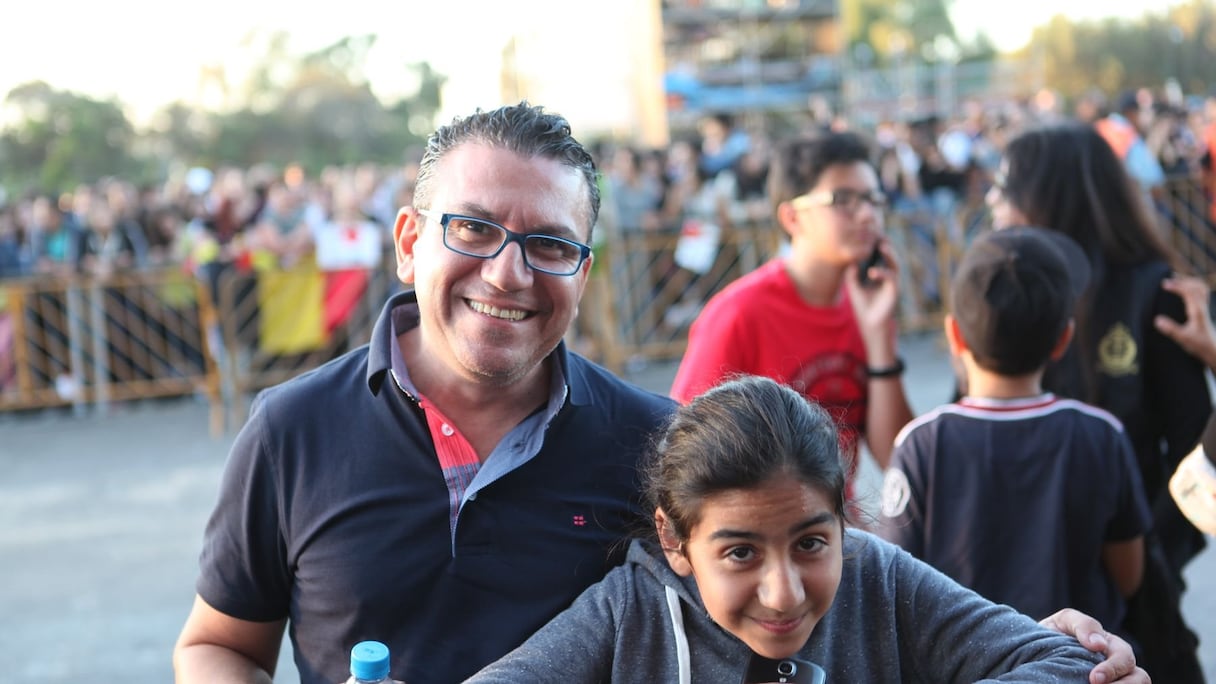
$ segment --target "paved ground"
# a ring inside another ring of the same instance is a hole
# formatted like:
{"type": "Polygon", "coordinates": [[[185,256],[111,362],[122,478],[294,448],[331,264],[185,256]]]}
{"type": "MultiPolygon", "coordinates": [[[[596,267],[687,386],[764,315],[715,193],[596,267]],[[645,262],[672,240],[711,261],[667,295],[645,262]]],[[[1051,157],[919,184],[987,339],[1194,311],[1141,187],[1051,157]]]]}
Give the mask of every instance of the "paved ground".
{"type": "MultiPolygon", "coordinates": [[[[210,437],[206,406],[191,399],[116,406],[106,415],[73,416],[70,412],[48,412],[19,416],[0,414],[0,650],[0,679],[50,684],[86,681],[161,684],[172,681],[171,648],[192,601],[197,552],[231,437],[210,437]]],[[[1205,644],[1201,648],[1209,680],[1216,684],[1216,550],[1211,548],[1190,566],[1186,614],[1205,644]]],[[[906,339],[903,349],[910,368],[906,379],[914,409],[920,413],[949,398],[949,371],[936,337],[906,339]]],[[[667,389],[674,368],[661,363],[634,372],[632,379],[659,392],[667,389]]],[[[286,648],[278,682],[298,683],[286,648]]],[[[863,472],[871,486],[877,479],[872,466],[863,472]]]]}

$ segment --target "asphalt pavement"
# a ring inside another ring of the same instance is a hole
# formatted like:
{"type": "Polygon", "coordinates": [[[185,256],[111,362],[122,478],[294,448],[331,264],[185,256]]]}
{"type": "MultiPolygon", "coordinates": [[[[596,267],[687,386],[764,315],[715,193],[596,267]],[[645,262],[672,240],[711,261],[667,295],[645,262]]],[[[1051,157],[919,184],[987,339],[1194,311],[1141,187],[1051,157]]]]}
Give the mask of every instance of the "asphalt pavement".
{"type": "MultiPolygon", "coordinates": [[[[0,669],[0,680],[50,684],[88,681],[160,684],[172,681],[171,648],[190,608],[202,534],[233,435],[211,436],[206,405],[194,398],[114,404],[106,412],[81,415],[59,410],[0,415],[0,669]]],[[[950,370],[938,336],[922,335],[902,341],[908,370],[905,381],[915,411],[921,413],[950,398],[950,370]]],[[[1201,654],[1209,681],[1216,683],[1216,547],[1215,543],[1189,566],[1185,614],[1202,639],[1201,654]]],[[[635,367],[628,378],[655,391],[666,392],[675,369],[672,363],[635,367]]],[[[299,684],[288,648],[284,648],[277,682],[299,684]]],[[[878,474],[870,462],[863,466],[861,491],[876,491],[878,474]]]]}

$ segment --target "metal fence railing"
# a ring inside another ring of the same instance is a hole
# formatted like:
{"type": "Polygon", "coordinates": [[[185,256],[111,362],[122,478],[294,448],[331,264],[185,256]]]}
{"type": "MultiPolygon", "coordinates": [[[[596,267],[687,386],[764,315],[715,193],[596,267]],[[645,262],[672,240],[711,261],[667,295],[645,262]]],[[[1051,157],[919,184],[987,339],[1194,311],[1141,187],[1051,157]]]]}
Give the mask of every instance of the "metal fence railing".
{"type": "MultiPolygon", "coordinates": [[[[0,281],[0,411],[59,406],[85,407],[139,398],[198,395],[210,402],[213,430],[225,430],[243,423],[250,395],[260,389],[286,380],[366,342],[387,296],[400,289],[389,252],[381,267],[368,270],[322,271],[310,262],[285,271],[225,271],[206,283],[175,269],[117,275],[103,280],[36,278],[0,281]]],[[[707,300],[728,284],[779,253],[783,235],[771,221],[740,225],[722,235],[714,258],[699,273],[680,266],[675,256],[681,238],[677,233],[639,232],[613,236],[597,249],[591,276],[569,339],[579,351],[619,373],[636,361],[678,360],[683,353],[690,325],[707,300]]],[[[937,330],[948,305],[949,280],[968,241],[989,225],[983,204],[971,204],[942,219],[926,214],[892,212],[886,231],[903,265],[899,319],[904,331],[937,330]]],[[[1207,192],[1190,178],[1172,180],[1156,200],[1160,228],[1189,271],[1212,279],[1216,274],[1216,236],[1207,192]]]]}
{"type": "Polygon", "coordinates": [[[204,321],[215,317],[204,289],[196,281],[175,270],[118,274],[104,279],[71,279],[31,278],[0,282],[0,411],[63,406],[85,407],[135,399],[199,394],[214,403],[218,400],[219,376],[208,345],[204,321]]]}

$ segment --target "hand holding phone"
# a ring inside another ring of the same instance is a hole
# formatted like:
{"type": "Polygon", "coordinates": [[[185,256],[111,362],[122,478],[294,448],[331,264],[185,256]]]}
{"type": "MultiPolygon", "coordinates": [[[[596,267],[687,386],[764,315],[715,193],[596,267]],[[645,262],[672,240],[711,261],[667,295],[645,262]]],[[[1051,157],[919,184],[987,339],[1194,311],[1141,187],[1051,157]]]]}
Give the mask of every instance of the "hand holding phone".
{"type": "Polygon", "coordinates": [[[812,662],[795,658],[771,659],[753,654],[742,684],[780,683],[801,684],[826,684],[826,673],[821,667],[812,662]]]}
{"type": "Polygon", "coordinates": [[[886,266],[886,260],[881,250],[882,241],[877,241],[868,257],[860,262],[858,266],[858,279],[861,286],[869,288],[877,286],[880,282],[870,277],[870,268],[886,266]]]}

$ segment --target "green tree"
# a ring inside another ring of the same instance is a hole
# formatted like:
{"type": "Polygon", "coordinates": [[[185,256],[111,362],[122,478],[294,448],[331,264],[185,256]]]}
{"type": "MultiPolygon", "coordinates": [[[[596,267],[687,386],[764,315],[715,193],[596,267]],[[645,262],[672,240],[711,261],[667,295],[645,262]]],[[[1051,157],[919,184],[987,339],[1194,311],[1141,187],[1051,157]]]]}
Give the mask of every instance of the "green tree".
{"type": "Polygon", "coordinates": [[[1042,66],[1046,85],[1073,99],[1094,86],[1110,95],[1129,88],[1159,87],[1168,79],[1178,79],[1187,93],[1205,93],[1216,76],[1216,8],[1206,0],[1192,0],[1164,11],[1151,12],[1135,18],[1115,18],[1075,22],[1060,14],[1035,30],[1029,44],[1014,56],[1038,61],[1042,66]]]}
{"type": "Polygon", "coordinates": [[[314,172],[328,165],[371,161],[397,163],[404,149],[422,142],[433,126],[443,78],[424,63],[402,66],[403,79],[412,78],[418,85],[416,94],[386,107],[372,92],[364,74],[368,53],[377,39],[371,35],[347,37],[294,61],[286,57],[284,36],[275,35],[264,41],[266,53],[255,69],[247,87],[247,107],[214,119],[213,159],[203,161],[248,164],[263,162],[276,164],[297,163],[314,172]]]}
{"type": "Polygon", "coordinates": [[[880,64],[903,54],[923,54],[944,40],[958,47],[957,35],[949,15],[950,0],[844,0],[840,5],[842,27],[851,50],[860,43],[866,45],[878,58],[880,64]]]}
{"type": "Polygon", "coordinates": [[[376,39],[373,35],[349,36],[313,53],[297,57],[289,52],[286,33],[253,33],[244,43],[255,54],[250,78],[232,88],[221,66],[211,67],[208,76],[222,83],[227,109],[205,112],[179,102],[162,108],[144,130],[135,130],[117,100],[97,100],[36,82],[17,87],[5,98],[3,121],[11,122],[0,131],[0,184],[17,192],[33,188],[56,192],[109,175],[120,175],[139,182],[162,180],[172,169],[200,165],[209,167],[301,164],[314,173],[329,165],[369,161],[397,164],[406,150],[419,146],[433,128],[445,78],[425,63],[401,64],[400,82],[416,84],[413,93],[387,105],[379,100],[368,85],[364,67],[376,39]]]}
{"type": "Polygon", "coordinates": [[[131,152],[135,131],[117,100],[99,100],[75,93],[57,90],[43,82],[32,82],[14,88],[6,97],[5,104],[13,123],[0,134],[0,158],[3,162],[3,182],[8,186],[25,189],[36,188],[47,191],[64,190],[79,182],[93,182],[107,175],[137,175],[142,168],[131,152]]]}

